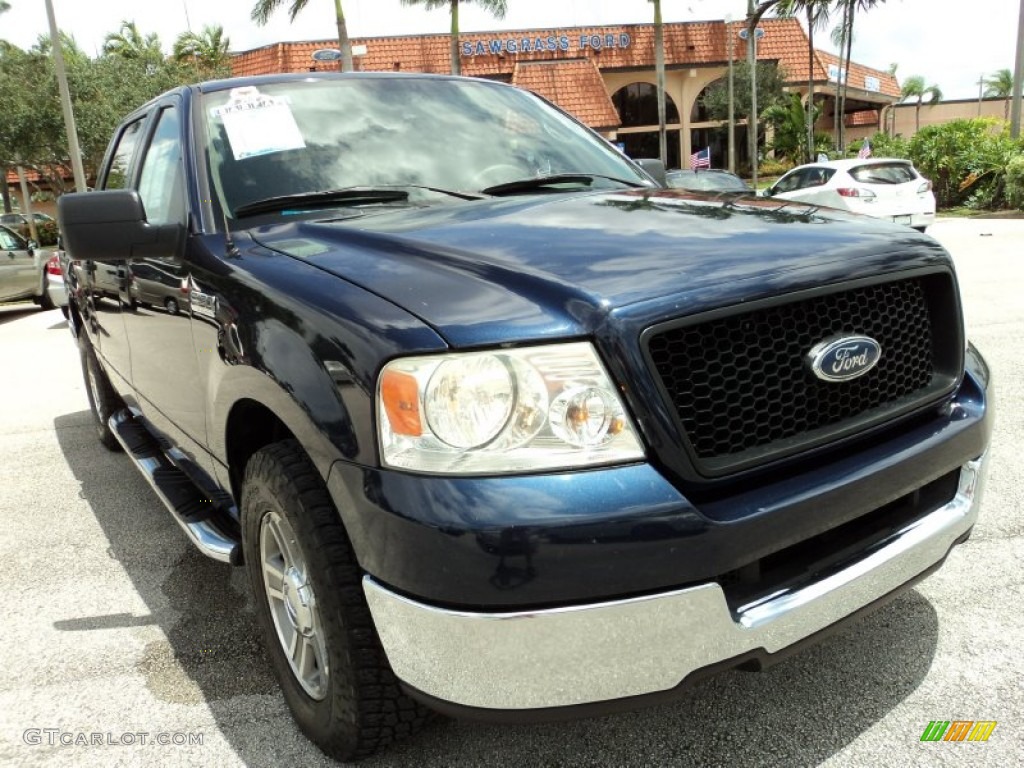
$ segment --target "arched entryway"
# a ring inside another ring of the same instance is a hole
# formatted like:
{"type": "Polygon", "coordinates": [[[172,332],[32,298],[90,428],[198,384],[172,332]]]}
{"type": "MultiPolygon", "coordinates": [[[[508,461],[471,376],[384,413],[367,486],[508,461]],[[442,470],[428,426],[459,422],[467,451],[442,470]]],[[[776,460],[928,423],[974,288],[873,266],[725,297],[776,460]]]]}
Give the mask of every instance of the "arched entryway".
{"type": "MultiPolygon", "coordinates": [[[[645,82],[635,82],[618,89],[612,96],[612,101],[619,114],[621,125],[617,132],[618,138],[628,156],[634,158],[657,158],[659,154],[657,90],[653,84],[645,82]]],[[[673,99],[666,93],[666,125],[671,127],[667,132],[668,168],[680,168],[679,112],[673,99]]]]}
{"type": "MultiPolygon", "coordinates": [[[[727,77],[722,77],[707,84],[694,101],[690,114],[690,144],[693,152],[709,147],[711,151],[711,164],[713,168],[728,168],[728,122],[721,120],[713,120],[706,102],[708,94],[727,85],[727,77]]],[[[737,114],[734,137],[738,167],[746,167],[748,163],[749,151],[748,152],[746,122],[737,114]]]]}

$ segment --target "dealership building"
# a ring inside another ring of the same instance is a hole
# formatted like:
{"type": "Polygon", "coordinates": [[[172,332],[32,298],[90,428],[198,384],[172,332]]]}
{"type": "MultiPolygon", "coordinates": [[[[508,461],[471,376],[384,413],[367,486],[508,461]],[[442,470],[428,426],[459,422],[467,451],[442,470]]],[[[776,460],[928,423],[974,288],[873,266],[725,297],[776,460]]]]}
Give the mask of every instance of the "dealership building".
{"type": "MultiPolygon", "coordinates": [[[[633,158],[658,156],[654,28],[653,24],[628,25],[467,33],[459,36],[462,75],[505,81],[540,94],[610,139],[618,141],[633,158]]],[[[744,22],[711,21],[664,24],[669,166],[676,167],[693,151],[711,146],[714,167],[726,167],[727,132],[722,121],[710,120],[702,98],[707,88],[727,77],[729,58],[740,62],[746,55],[744,22]]],[[[443,73],[450,72],[450,36],[425,35],[353,39],[356,70],[443,73]]],[[[900,88],[893,75],[853,62],[848,69],[846,120],[849,138],[868,135],[884,126],[885,110],[899,100],[900,88]]],[[[759,61],[776,61],[783,70],[786,88],[807,98],[809,61],[807,35],[797,19],[766,19],[761,22],[757,53],[759,61]]],[[[317,61],[313,53],[337,46],[337,40],[277,43],[234,55],[232,62],[233,73],[240,76],[282,72],[326,71],[338,68],[336,62],[317,61]]],[[[839,58],[819,49],[814,53],[813,74],[816,103],[823,107],[818,127],[826,132],[834,127],[839,58]]],[[[747,152],[745,120],[739,120],[736,133],[737,155],[743,165],[747,152]]]]}

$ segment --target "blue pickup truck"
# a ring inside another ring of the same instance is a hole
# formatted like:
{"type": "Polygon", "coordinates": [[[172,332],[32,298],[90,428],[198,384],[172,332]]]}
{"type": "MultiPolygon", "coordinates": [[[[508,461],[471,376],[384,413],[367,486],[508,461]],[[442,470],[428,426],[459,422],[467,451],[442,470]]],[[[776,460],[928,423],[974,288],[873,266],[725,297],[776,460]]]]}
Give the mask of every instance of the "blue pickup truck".
{"type": "Polygon", "coordinates": [[[712,196],[666,188],[598,136],[533,94],[487,80],[390,74],[288,75],[205,83],[168,92],[127,117],[113,138],[94,191],[59,199],[71,315],[99,440],[133,461],[196,547],[214,559],[247,568],[271,662],[299,727],[326,753],[344,760],[362,757],[419,728],[431,712],[512,722],[585,715],[662,701],[715,670],[768,665],[886,600],[936,569],[975,524],[992,419],[987,365],[966,339],[953,264],[935,240],[904,227],[822,208],[733,193],[712,196]],[[160,273],[174,302],[137,300],[139,275],[160,273]]]}

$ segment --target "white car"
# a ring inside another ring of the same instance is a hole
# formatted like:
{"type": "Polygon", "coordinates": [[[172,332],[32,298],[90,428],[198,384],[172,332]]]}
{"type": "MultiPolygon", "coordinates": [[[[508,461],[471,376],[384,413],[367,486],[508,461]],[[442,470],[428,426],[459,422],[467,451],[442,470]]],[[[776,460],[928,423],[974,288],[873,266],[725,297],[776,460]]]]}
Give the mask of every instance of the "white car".
{"type": "Polygon", "coordinates": [[[788,172],[764,192],[764,196],[825,206],[889,220],[910,226],[922,232],[935,221],[936,204],[931,182],[920,175],[909,160],[872,158],[831,161],[800,166],[788,172]]]}

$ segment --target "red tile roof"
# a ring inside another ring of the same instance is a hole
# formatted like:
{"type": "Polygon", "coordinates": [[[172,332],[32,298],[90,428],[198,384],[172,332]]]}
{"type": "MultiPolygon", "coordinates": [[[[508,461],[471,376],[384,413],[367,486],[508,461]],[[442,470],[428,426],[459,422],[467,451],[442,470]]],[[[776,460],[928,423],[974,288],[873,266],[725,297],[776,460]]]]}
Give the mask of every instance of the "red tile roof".
{"type": "Polygon", "coordinates": [[[614,128],[620,124],[620,117],[610,98],[606,93],[600,72],[592,60],[586,58],[567,61],[541,62],[520,62],[516,64],[511,82],[518,87],[534,92],[559,106],[587,125],[596,128],[614,128]]]}
{"type": "MultiPolygon", "coordinates": [[[[619,121],[609,124],[606,90],[592,74],[604,70],[651,69],[654,61],[654,27],[651,23],[634,25],[479,32],[460,35],[462,45],[494,40],[514,41],[516,49],[523,50],[522,41],[530,41],[529,49],[544,42],[539,51],[490,53],[462,56],[462,73],[467,76],[515,79],[520,68],[519,84],[537,90],[593,127],[613,127],[619,121]],[[568,50],[547,50],[549,37],[557,41],[567,37],[568,50]],[[564,87],[551,78],[555,75],[568,77],[582,93],[572,93],[573,85],[564,87]],[[535,62],[549,63],[535,71],[522,68],[535,62]],[[630,45],[620,48],[617,41],[628,35],[630,45]],[[581,58],[591,63],[592,70],[582,65],[581,58]],[[605,46],[607,40],[616,41],[616,46],[605,46]],[[526,85],[524,77],[537,86],[526,85]],[[600,50],[591,43],[600,41],[600,50]]],[[[442,73],[450,72],[450,36],[432,35],[353,39],[353,46],[366,46],[366,54],[356,57],[356,69],[368,71],[402,71],[442,73]]],[[[729,58],[727,24],[716,21],[666,24],[664,28],[665,60],[668,67],[723,65],[729,58]]],[[[235,76],[337,69],[333,63],[316,63],[310,58],[314,49],[336,47],[335,39],[297,43],[279,43],[234,55],[231,65],[235,76]]],[[[780,61],[789,82],[795,85],[806,82],[808,72],[807,37],[798,19],[764,19],[761,24],[766,33],[758,45],[758,59],[780,61]]],[[[898,97],[900,87],[892,75],[855,63],[850,66],[850,86],[864,91],[866,77],[878,78],[880,94],[898,97]]],[[[833,54],[816,50],[813,79],[820,83],[828,82],[828,65],[839,62],[833,54]]],[[[732,53],[737,60],[745,57],[745,42],[735,38],[732,53]]],[[[728,24],[730,35],[740,32],[743,22],[728,24]]]]}
{"type": "MultiPolygon", "coordinates": [[[[866,78],[874,78],[878,80],[879,92],[889,97],[899,97],[901,92],[900,86],[894,75],[867,67],[856,62],[850,62],[848,78],[848,86],[849,90],[872,91],[866,84],[866,78]]],[[[835,66],[838,70],[839,62],[839,57],[829,52],[817,50],[816,52],[819,63],[822,68],[823,79],[827,77],[827,70],[829,65],[835,66]]],[[[806,65],[803,70],[806,74],[806,65]]]]}

